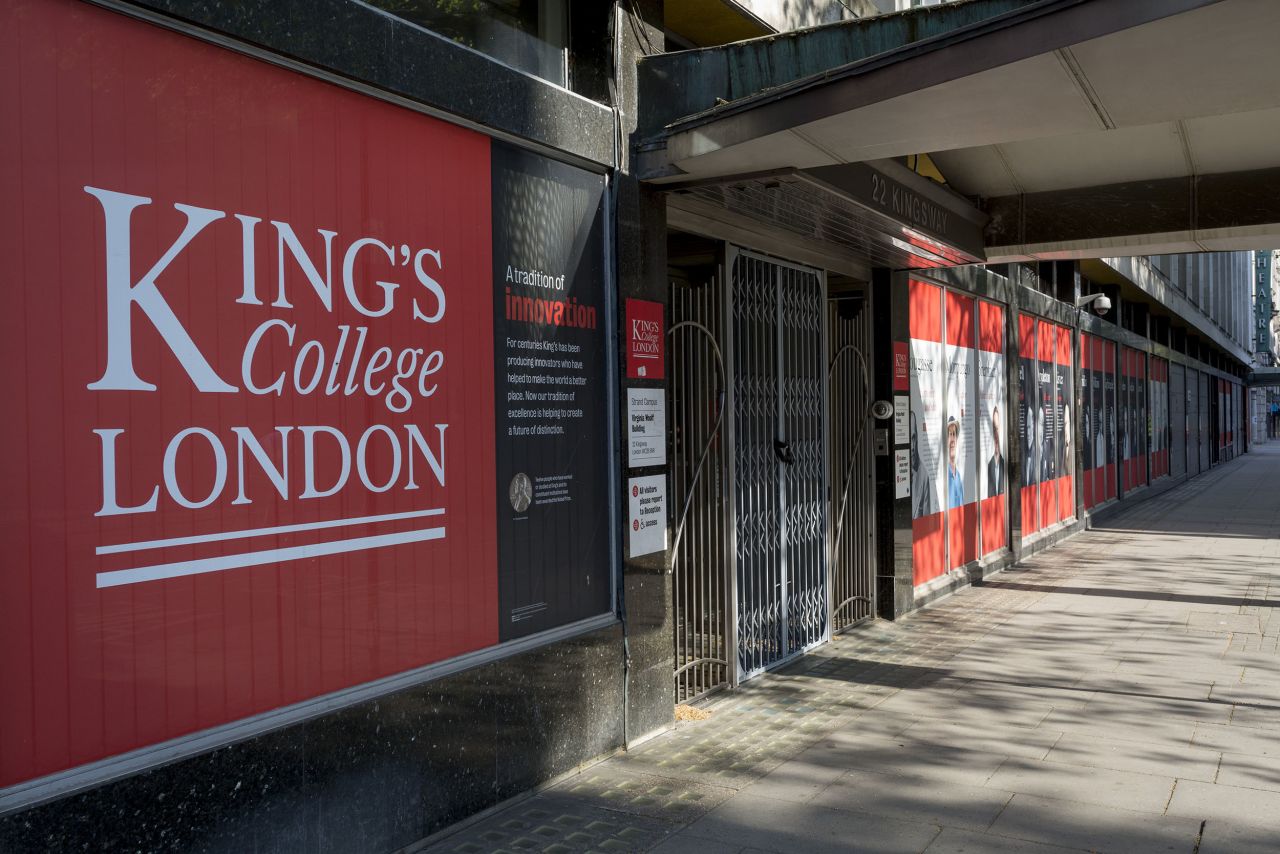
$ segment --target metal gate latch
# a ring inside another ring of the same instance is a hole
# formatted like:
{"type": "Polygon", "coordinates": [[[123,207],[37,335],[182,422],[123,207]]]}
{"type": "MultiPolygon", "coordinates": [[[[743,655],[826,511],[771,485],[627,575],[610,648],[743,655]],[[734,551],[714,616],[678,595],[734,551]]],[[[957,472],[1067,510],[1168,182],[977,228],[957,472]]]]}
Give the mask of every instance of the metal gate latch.
{"type": "Polygon", "coordinates": [[[774,448],[776,456],[782,463],[789,465],[793,465],[795,461],[789,442],[775,438],[774,443],[774,448]]]}

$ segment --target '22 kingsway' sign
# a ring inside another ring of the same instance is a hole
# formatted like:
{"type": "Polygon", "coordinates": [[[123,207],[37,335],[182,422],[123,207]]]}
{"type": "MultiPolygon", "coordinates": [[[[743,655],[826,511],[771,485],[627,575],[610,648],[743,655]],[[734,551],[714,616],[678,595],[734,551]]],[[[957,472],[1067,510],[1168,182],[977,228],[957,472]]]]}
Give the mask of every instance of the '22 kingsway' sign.
{"type": "Polygon", "coordinates": [[[83,4],[51,0],[18,14],[7,0],[0,4],[0,73],[15,83],[0,98],[12,131],[0,137],[0,254],[9,266],[0,329],[0,390],[10,413],[0,424],[0,550],[0,787],[609,611],[601,178],[437,121],[83,4]]]}

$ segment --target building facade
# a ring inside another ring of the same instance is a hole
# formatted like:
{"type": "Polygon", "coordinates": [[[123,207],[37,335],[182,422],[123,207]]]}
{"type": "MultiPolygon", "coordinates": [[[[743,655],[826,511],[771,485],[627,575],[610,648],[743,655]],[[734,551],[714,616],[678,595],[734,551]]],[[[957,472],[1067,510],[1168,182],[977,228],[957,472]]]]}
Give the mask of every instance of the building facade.
{"type": "MultiPolygon", "coordinates": [[[[1253,314],[1254,321],[1253,364],[1263,369],[1276,367],[1277,339],[1277,314],[1275,306],[1276,285],[1280,280],[1280,258],[1275,251],[1262,250],[1255,253],[1255,268],[1253,314]]],[[[1264,443],[1276,436],[1276,414],[1278,410],[1275,388],[1263,387],[1250,389],[1250,438],[1252,442],[1264,443]]]]}

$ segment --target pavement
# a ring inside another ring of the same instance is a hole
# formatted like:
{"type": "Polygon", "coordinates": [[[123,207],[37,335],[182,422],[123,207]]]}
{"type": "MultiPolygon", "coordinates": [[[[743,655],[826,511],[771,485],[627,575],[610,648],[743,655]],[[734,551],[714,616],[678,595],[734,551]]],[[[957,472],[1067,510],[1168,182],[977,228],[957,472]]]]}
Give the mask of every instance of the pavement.
{"type": "Polygon", "coordinates": [[[709,702],[707,720],[680,723],[671,731],[432,842],[430,852],[734,852],[1097,852],[1277,853],[1280,849],[1280,496],[1280,443],[1273,443],[1158,496],[1122,509],[1096,528],[901,621],[865,623],[782,669],[709,702]]]}

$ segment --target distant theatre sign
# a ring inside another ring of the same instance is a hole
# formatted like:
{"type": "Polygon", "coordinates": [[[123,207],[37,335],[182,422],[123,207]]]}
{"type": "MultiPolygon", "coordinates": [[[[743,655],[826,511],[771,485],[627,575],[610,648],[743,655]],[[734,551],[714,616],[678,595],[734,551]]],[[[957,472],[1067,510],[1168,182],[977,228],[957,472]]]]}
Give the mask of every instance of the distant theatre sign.
{"type": "Polygon", "coordinates": [[[0,424],[0,686],[0,788],[610,611],[602,179],[454,126],[71,0],[0,2],[0,106],[7,123],[0,145],[0,256],[8,259],[0,331],[0,392],[11,408],[0,424]]]}

